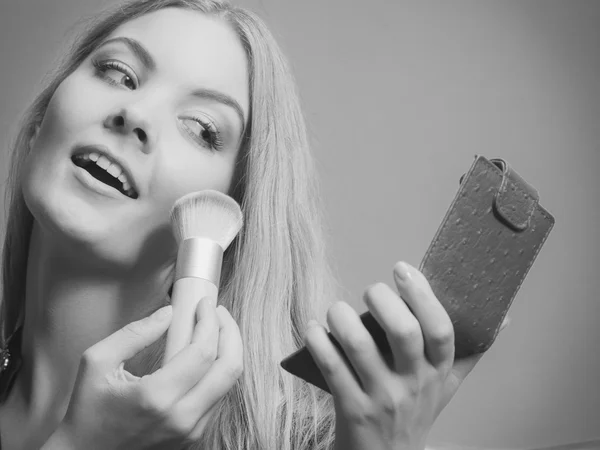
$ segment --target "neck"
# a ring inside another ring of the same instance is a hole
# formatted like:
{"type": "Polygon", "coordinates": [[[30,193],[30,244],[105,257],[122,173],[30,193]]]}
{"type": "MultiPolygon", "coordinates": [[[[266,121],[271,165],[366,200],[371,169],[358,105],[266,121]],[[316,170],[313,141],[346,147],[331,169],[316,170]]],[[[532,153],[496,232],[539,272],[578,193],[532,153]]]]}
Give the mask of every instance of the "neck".
{"type": "Polygon", "coordinates": [[[23,326],[22,367],[7,401],[22,420],[34,426],[40,426],[43,422],[58,425],[66,411],[75,380],[81,356],[86,349],[103,339],[128,323],[146,316],[166,302],[171,266],[163,267],[150,274],[141,274],[130,271],[120,273],[112,267],[91,266],[81,255],[77,258],[51,244],[52,239],[43,235],[42,229],[35,224],[32,232],[29,250],[26,282],[25,317],[23,326]]]}

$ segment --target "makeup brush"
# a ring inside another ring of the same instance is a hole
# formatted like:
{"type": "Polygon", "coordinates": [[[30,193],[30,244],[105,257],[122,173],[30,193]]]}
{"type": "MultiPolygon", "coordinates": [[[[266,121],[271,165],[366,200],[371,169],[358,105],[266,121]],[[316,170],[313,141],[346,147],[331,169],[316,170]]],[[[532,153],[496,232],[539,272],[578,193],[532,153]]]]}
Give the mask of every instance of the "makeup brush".
{"type": "Polygon", "coordinates": [[[211,189],[187,194],[176,201],[171,211],[171,223],[175,237],[179,245],[171,301],[173,310],[171,323],[167,335],[164,364],[191,342],[195,321],[195,313],[198,302],[204,297],[210,296],[216,299],[218,294],[223,254],[240,230],[243,223],[243,217],[239,206],[235,200],[220,192],[211,189]]]}

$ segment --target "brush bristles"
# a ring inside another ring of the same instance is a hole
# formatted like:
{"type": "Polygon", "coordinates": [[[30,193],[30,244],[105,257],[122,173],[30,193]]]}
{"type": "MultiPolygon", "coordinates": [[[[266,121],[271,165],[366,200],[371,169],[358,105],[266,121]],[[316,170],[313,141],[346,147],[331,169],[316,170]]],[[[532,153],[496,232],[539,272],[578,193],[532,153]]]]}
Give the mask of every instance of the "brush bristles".
{"type": "Polygon", "coordinates": [[[224,252],[238,233],[243,224],[243,215],[237,202],[230,197],[220,192],[211,189],[187,194],[176,201],[171,211],[171,222],[174,234],[179,243],[186,239],[193,237],[202,237],[210,239],[218,243],[224,252]]]}

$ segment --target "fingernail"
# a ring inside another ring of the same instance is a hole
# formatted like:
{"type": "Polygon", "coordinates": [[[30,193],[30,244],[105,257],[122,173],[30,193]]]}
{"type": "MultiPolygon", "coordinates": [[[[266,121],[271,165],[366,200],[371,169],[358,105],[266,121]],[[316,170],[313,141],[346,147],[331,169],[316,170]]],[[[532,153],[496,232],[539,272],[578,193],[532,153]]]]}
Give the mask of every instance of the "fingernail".
{"type": "Polygon", "coordinates": [[[410,271],[409,267],[405,262],[401,261],[394,266],[394,273],[397,279],[398,278],[401,282],[406,282],[412,279],[412,275],[410,271]]]}
{"type": "Polygon", "coordinates": [[[499,331],[503,331],[502,330],[510,325],[511,319],[510,317],[506,316],[503,321],[500,327],[499,331]]]}
{"type": "Polygon", "coordinates": [[[172,305],[168,305],[163,307],[156,311],[153,315],[155,319],[160,320],[160,321],[165,320],[171,316],[172,312],[172,305]]]}

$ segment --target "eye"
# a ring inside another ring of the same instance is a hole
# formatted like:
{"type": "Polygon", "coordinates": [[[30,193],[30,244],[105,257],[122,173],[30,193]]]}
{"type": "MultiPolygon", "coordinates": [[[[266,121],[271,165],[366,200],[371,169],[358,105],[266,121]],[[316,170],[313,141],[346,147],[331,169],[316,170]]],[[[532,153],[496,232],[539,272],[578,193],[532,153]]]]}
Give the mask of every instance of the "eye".
{"type": "Polygon", "coordinates": [[[129,90],[133,90],[137,88],[139,83],[135,74],[128,66],[118,61],[112,60],[108,60],[106,61],[93,61],[93,64],[96,69],[96,73],[103,79],[111,84],[119,86],[123,86],[129,90]]]}
{"type": "Polygon", "coordinates": [[[218,150],[221,148],[222,144],[219,131],[213,123],[206,119],[198,117],[187,117],[183,119],[185,130],[191,137],[202,145],[212,150],[218,150]]]}

